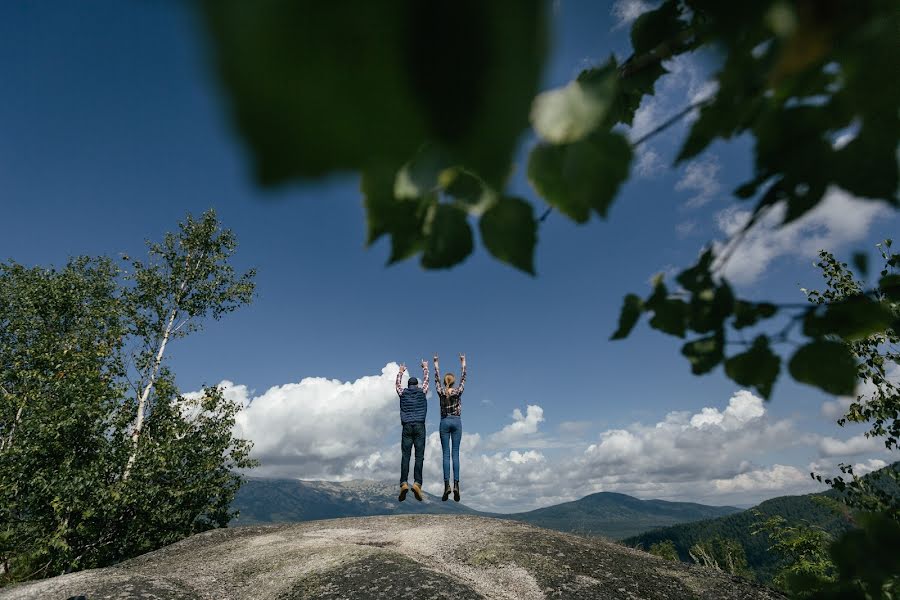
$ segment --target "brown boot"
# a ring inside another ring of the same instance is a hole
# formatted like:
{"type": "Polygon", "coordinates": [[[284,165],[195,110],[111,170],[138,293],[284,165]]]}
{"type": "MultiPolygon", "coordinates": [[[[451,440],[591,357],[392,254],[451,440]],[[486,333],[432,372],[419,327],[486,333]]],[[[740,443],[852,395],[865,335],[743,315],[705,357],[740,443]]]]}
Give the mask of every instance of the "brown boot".
{"type": "Polygon", "coordinates": [[[441,498],[442,501],[447,501],[451,491],[449,480],[445,480],[445,485],[442,497],[441,498]]]}
{"type": "Polygon", "coordinates": [[[409,490],[409,485],[405,482],[401,484],[400,489],[400,493],[398,499],[400,502],[404,501],[409,490]]]}
{"type": "Polygon", "coordinates": [[[460,500],[460,496],[459,481],[455,479],[454,483],[453,492],[454,501],[459,502],[460,500]]]}
{"type": "Polygon", "coordinates": [[[422,501],[423,499],[421,488],[420,484],[417,482],[413,484],[412,489],[413,492],[415,497],[418,501],[422,501]]]}

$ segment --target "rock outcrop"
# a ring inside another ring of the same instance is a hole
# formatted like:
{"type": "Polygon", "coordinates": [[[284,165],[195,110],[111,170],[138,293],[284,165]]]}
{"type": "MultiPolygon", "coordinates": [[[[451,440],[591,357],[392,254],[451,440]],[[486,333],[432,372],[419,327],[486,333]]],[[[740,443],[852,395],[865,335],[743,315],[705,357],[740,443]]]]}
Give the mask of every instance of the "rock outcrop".
{"type": "Polygon", "coordinates": [[[718,571],[664,560],[642,552],[597,539],[588,539],[505,520],[468,516],[408,515],[340,519],[271,526],[252,526],[209,531],[112,567],[75,573],[0,590],[0,600],[63,600],[80,594],[91,600],[136,598],[166,600],[191,599],[392,599],[414,598],[534,600],[555,598],[578,599],[780,599],[778,592],[718,571]]]}

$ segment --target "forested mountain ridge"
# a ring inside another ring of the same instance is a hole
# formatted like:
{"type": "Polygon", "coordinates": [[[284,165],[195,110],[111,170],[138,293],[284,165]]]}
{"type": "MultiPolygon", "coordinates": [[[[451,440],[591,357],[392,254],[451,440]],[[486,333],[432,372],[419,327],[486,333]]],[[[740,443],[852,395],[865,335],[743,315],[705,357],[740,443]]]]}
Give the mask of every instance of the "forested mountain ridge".
{"type": "Polygon", "coordinates": [[[619,539],[634,535],[639,532],[661,527],[724,516],[740,512],[738,508],[727,506],[711,506],[694,503],[653,500],[641,500],[624,494],[609,492],[599,492],[574,501],[506,516],[512,519],[519,520],[538,526],[568,532],[592,535],[600,535],[610,538],[619,539]]]}
{"type": "MultiPolygon", "coordinates": [[[[624,539],[622,543],[647,550],[655,544],[670,540],[682,561],[692,561],[688,551],[695,544],[718,537],[737,541],[745,552],[748,565],[760,581],[770,583],[781,563],[780,557],[768,549],[772,542],[766,533],[753,533],[762,521],[773,516],[782,516],[789,525],[804,524],[823,530],[835,538],[854,527],[852,517],[846,506],[840,502],[840,493],[831,489],[820,493],[797,496],[783,496],[764,501],[752,509],[722,517],[681,524],[646,532],[624,539]]],[[[900,461],[890,466],[865,476],[863,480],[883,489],[895,497],[900,491],[894,487],[893,480],[878,474],[887,469],[900,470],[900,461]]]]}

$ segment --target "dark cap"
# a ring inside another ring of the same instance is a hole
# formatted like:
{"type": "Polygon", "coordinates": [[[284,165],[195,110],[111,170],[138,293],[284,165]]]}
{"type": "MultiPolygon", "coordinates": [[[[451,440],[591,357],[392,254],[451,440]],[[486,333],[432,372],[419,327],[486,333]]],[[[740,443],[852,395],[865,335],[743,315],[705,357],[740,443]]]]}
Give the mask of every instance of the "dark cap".
{"type": "Polygon", "coordinates": [[[408,381],[408,387],[413,387],[418,385],[418,379],[414,377],[410,377],[408,381]]]}

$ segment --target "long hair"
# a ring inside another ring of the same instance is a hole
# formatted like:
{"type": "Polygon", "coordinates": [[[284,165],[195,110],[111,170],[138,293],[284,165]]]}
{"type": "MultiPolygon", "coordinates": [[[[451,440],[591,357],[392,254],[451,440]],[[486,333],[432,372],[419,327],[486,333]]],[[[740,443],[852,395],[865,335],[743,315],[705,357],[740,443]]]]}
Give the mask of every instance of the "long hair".
{"type": "Polygon", "coordinates": [[[453,373],[446,373],[444,376],[444,384],[445,390],[448,394],[451,387],[455,381],[455,377],[453,373]]]}

